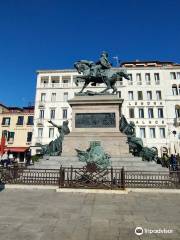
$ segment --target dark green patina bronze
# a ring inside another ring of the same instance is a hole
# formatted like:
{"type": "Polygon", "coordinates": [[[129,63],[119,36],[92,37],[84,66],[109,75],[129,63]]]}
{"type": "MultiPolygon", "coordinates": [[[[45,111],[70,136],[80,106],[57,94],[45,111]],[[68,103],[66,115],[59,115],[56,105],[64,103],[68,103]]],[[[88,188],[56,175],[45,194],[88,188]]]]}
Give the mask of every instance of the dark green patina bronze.
{"type": "Polygon", "coordinates": [[[119,127],[121,132],[125,133],[127,135],[130,152],[134,153],[133,154],[133,155],[142,157],[145,160],[151,161],[156,158],[157,153],[152,149],[143,146],[143,142],[141,138],[136,137],[135,130],[135,125],[131,120],[130,123],[128,123],[124,115],[121,116],[119,127]]]}
{"type": "Polygon", "coordinates": [[[117,81],[122,79],[122,77],[129,80],[126,69],[122,67],[120,71],[113,69],[108,59],[108,53],[104,52],[103,51],[98,62],[94,63],[93,61],[82,60],[75,62],[74,66],[77,70],[79,74],[83,74],[81,75],[76,77],[75,83],[78,87],[79,82],[84,82],[84,84],[81,90],[77,95],[97,95],[108,94],[108,90],[112,89],[113,90],[112,94],[116,94],[117,93],[117,89],[115,85],[117,81]],[[95,86],[98,84],[105,84],[106,88],[101,92],[93,92],[91,91],[83,92],[84,90],[91,82],[91,86],[95,86]]]}
{"type": "Polygon", "coordinates": [[[68,120],[63,122],[62,126],[58,125],[57,125],[51,121],[47,121],[51,124],[58,129],[59,135],[56,139],[50,142],[49,144],[45,145],[41,145],[42,150],[42,154],[44,155],[57,156],[61,155],[62,151],[62,143],[64,139],[64,136],[70,133],[70,131],[68,125],[68,120]]]}
{"type": "Polygon", "coordinates": [[[76,149],[78,158],[79,158],[79,161],[84,162],[88,165],[94,165],[98,168],[96,169],[105,169],[109,167],[110,165],[110,155],[109,155],[106,153],[104,151],[101,145],[100,146],[100,142],[95,141],[90,143],[90,147],[85,151],[82,151],[78,149],[76,149]]]}

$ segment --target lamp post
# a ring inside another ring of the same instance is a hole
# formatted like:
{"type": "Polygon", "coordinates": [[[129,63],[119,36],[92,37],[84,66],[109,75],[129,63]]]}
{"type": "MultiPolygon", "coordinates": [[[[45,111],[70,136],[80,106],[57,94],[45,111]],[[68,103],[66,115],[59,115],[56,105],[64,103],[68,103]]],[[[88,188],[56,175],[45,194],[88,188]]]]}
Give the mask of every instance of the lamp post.
{"type": "Polygon", "coordinates": [[[174,151],[176,155],[176,149],[175,144],[176,140],[175,137],[176,139],[176,134],[177,134],[176,130],[173,130],[172,132],[174,136],[174,151]]]}
{"type": "Polygon", "coordinates": [[[116,67],[120,66],[119,65],[119,60],[118,56],[116,56],[112,58],[115,59],[116,63],[116,67]]]}

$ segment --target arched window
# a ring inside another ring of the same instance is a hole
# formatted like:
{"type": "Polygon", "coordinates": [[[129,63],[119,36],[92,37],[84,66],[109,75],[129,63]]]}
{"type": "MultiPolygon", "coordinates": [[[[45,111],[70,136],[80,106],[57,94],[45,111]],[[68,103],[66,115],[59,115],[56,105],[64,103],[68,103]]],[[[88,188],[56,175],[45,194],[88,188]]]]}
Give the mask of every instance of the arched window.
{"type": "Polygon", "coordinates": [[[168,154],[168,149],[166,147],[162,147],[162,154],[168,154]]]}

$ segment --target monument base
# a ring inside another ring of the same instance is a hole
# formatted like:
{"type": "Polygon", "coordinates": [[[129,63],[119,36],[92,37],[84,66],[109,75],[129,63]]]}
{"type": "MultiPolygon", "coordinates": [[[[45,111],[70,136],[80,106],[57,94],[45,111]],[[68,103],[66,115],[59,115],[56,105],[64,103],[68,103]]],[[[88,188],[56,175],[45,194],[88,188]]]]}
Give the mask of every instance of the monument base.
{"type": "Polygon", "coordinates": [[[127,136],[119,131],[119,122],[121,114],[121,108],[123,100],[116,95],[95,95],[93,96],[76,96],[72,99],[68,101],[72,109],[72,132],[64,137],[62,148],[62,157],[73,157],[77,156],[76,148],[77,149],[82,151],[86,151],[90,146],[91,142],[97,141],[102,147],[105,153],[109,154],[112,157],[119,157],[122,155],[131,156],[129,153],[129,146],[127,142],[127,136]]]}
{"type": "Polygon", "coordinates": [[[71,132],[70,134],[65,136],[63,143],[63,148],[62,146],[63,151],[61,155],[63,157],[69,156],[73,157],[77,156],[77,153],[75,149],[80,149],[78,150],[84,151],[90,147],[90,143],[96,141],[96,142],[100,142],[100,144],[103,148],[105,153],[109,154],[112,157],[118,157],[122,155],[125,156],[131,156],[131,154],[129,154],[129,147],[127,143],[127,137],[123,134],[119,132],[84,132],[86,133],[80,132],[71,132]]]}

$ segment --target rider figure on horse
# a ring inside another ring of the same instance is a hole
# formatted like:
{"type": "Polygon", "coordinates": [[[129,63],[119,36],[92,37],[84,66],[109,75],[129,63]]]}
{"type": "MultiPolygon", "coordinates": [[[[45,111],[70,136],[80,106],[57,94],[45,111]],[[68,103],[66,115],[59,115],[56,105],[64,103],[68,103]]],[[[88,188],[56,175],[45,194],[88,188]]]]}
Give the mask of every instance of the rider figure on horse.
{"type": "Polygon", "coordinates": [[[111,65],[108,59],[108,53],[103,51],[100,57],[99,61],[92,65],[90,71],[90,76],[95,77],[102,77],[105,83],[106,78],[106,74],[104,74],[106,69],[110,69],[111,67],[111,65]]]}

